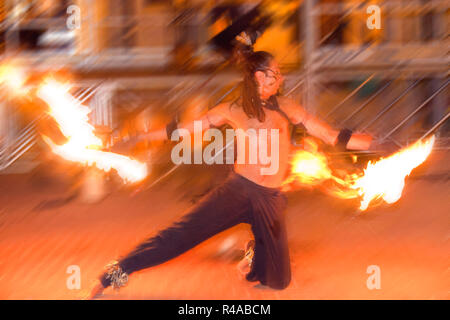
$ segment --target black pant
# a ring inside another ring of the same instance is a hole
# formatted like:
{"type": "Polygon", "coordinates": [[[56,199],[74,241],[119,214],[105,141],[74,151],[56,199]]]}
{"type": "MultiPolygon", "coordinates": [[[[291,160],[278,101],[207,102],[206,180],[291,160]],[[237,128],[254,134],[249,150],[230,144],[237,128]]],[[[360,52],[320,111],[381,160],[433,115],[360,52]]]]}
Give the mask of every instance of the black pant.
{"type": "MultiPolygon", "coordinates": [[[[277,189],[267,188],[256,184],[233,172],[224,183],[209,193],[187,214],[178,222],[137,246],[131,253],[119,260],[119,264],[124,272],[129,274],[136,271],[157,265],[174,258],[213,236],[240,223],[249,223],[255,238],[255,251],[251,270],[247,277],[248,281],[259,281],[263,284],[276,289],[283,289],[288,286],[291,278],[289,253],[283,212],[286,206],[286,197],[277,189]]],[[[102,285],[106,288],[110,283],[105,274],[101,277],[102,285]]]]}

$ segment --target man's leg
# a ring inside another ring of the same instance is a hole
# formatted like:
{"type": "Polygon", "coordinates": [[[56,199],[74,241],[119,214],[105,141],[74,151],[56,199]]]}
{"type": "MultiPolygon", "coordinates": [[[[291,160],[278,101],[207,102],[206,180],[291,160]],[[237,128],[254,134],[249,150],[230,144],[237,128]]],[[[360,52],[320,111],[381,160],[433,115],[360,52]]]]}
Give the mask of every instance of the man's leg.
{"type": "MultiPolygon", "coordinates": [[[[118,264],[123,272],[127,274],[143,269],[160,264],[178,256],[218,233],[240,223],[248,222],[248,214],[250,206],[248,198],[243,190],[236,184],[234,180],[228,180],[225,184],[219,187],[207,195],[186,215],[181,220],[170,227],[160,232],[155,236],[150,238],[139,245],[130,253],[121,259],[118,264]]],[[[106,272],[101,278],[102,285],[105,287],[109,286],[111,282],[106,272]]]]}
{"type": "Polygon", "coordinates": [[[291,278],[290,260],[284,214],[286,203],[286,197],[278,191],[268,191],[264,197],[252,197],[253,211],[252,231],[255,237],[255,241],[254,254],[250,273],[245,277],[250,281],[259,281],[263,284],[275,289],[284,289],[289,285],[291,278]]]}

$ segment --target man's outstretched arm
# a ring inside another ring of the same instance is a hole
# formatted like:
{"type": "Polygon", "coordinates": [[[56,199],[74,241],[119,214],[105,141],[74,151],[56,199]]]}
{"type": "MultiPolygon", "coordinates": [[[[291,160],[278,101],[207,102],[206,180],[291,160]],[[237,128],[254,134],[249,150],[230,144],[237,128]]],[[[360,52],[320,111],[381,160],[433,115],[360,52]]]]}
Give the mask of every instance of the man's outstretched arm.
{"type": "Polygon", "coordinates": [[[370,135],[362,133],[354,133],[349,130],[337,130],[333,128],[327,123],[319,118],[308,113],[304,108],[291,99],[285,98],[283,100],[284,109],[294,124],[302,123],[310,134],[333,146],[341,146],[351,150],[368,150],[372,142],[372,138],[370,135]]]}
{"type": "MultiPolygon", "coordinates": [[[[178,129],[184,129],[192,133],[194,132],[194,121],[178,122],[172,121],[163,128],[149,131],[150,132],[140,134],[136,137],[132,138],[134,144],[141,141],[161,141],[170,140],[173,132],[178,129]]],[[[207,112],[206,114],[196,120],[195,121],[202,121],[202,128],[205,130],[212,126],[219,127],[226,123],[226,119],[219,114],[211,112],[207,112]]],[[[129,144],[129,142],[126,143],[129,144]]]]}

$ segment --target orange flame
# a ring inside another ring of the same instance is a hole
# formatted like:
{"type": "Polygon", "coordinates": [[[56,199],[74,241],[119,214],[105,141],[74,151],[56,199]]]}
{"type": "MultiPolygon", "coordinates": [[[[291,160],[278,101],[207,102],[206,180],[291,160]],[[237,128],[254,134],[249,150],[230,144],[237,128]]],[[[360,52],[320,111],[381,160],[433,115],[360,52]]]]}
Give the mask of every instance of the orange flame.
{"type": "Polygon", "coordinates": [[[363,172],[341,174],[342,178],[335,174],[329,166],[327,157],[322,153],[317,150],[317,144],[312,140],[306,139],[306,145],[309,150],[301,150],[295,153],[292,163],[291,175],[286,179],[283,185],[284,190],[293,189],[295,184],[302,186],[318,186],[326,192],[340,198],[346,199],[359,198],[361,202],[360,205],[360,210],[365,211],[373,201],[381,198],[388,204],[394,203],[400,199],[405,183],[405,179],[411,172],[415,168],[422,164],[428,157],[431,152],[435,139],[434,135],[425,141],[418,141],[412,145],[386,158],[381,158],[379,161],[369,162],[363,172]]]}
{"type": "Polygon", "coordinates": [[[294,154],[292,162],[291,176],[283,183],[287,185],[294,182],[305,185],[311,185],[313,186],[318,185],[327,180],[333,178],[333,174],[328,165],[328,160],[324,153],[318,152],[318,146],[313,139],[304,139],[305,150],[299,150],[294,154]]]}
{"type": "Polygon", "coordinates": [[[94,127],[89,124],[88,119],[88,115],[91,111],[88,107],[83,105],[69,93],[70,86],[64,85],[52,79],[48,79],[37,89],[37,96],[47,103],[49,107],[49,113],[57,122],[62,133],[69,141],[62,145],[56,145],[49,137],[43,136],[45,142],[51,147],[52,151],[67,160],[84,164],[90,166],[95,165],[97,168],[107,172],[112,168],[116,170],[120,177],[127,182],[138,182],[144,179],[147,175],[147,168],[146,164],[141,163],[126,156],[114,153],[98,150],[103,147],[102,141],[94,133],[94,127]]]}
{"type": "Polygon", "coordinates": [[[22,95],[27,94],[28,90],[25,85],[27,78],[26,74],[24,69],[15,66],[11,64],[2,64],[0,67],[0,84],[6,86],[10,94],[18,95],[22,95]]]}
{"type": "Polygon", "coordinates": [[[432,150],[436,138],[433,136],[424,141],[418,141],[411,146],[404,149],[384,159],[374,162],[369,162],[364,172],[363,176],[359,177],[352,183],[351,188],[357,190],[359,195],[362,199],[360,209],[365,210],[373,200],[381,198],[389,204],[394,203],[400,199],[405,183],[405,179],[411,172],[415,168],[422,164],[428,157],[432,150]]]}

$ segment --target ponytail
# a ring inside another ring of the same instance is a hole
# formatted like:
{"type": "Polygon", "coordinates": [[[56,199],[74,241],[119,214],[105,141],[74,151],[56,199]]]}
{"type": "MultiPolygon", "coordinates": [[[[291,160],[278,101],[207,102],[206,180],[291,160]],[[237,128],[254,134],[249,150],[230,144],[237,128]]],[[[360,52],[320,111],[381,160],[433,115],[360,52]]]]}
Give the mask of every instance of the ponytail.
{"type": "Polygon", "coordinates": [[[243,110],[249,118],[256,118],[261,122],[265,122],[265,113],[263,108],[258,90],[258,86],[255,77],[255,72],[260,71],[264,71],[268,68],[273,57],[270,53],[263,51],[254,52],[251,45],[240,43],[236,47],[234,58],[243,75],[242,96],[242,106],[243,110]]]}

